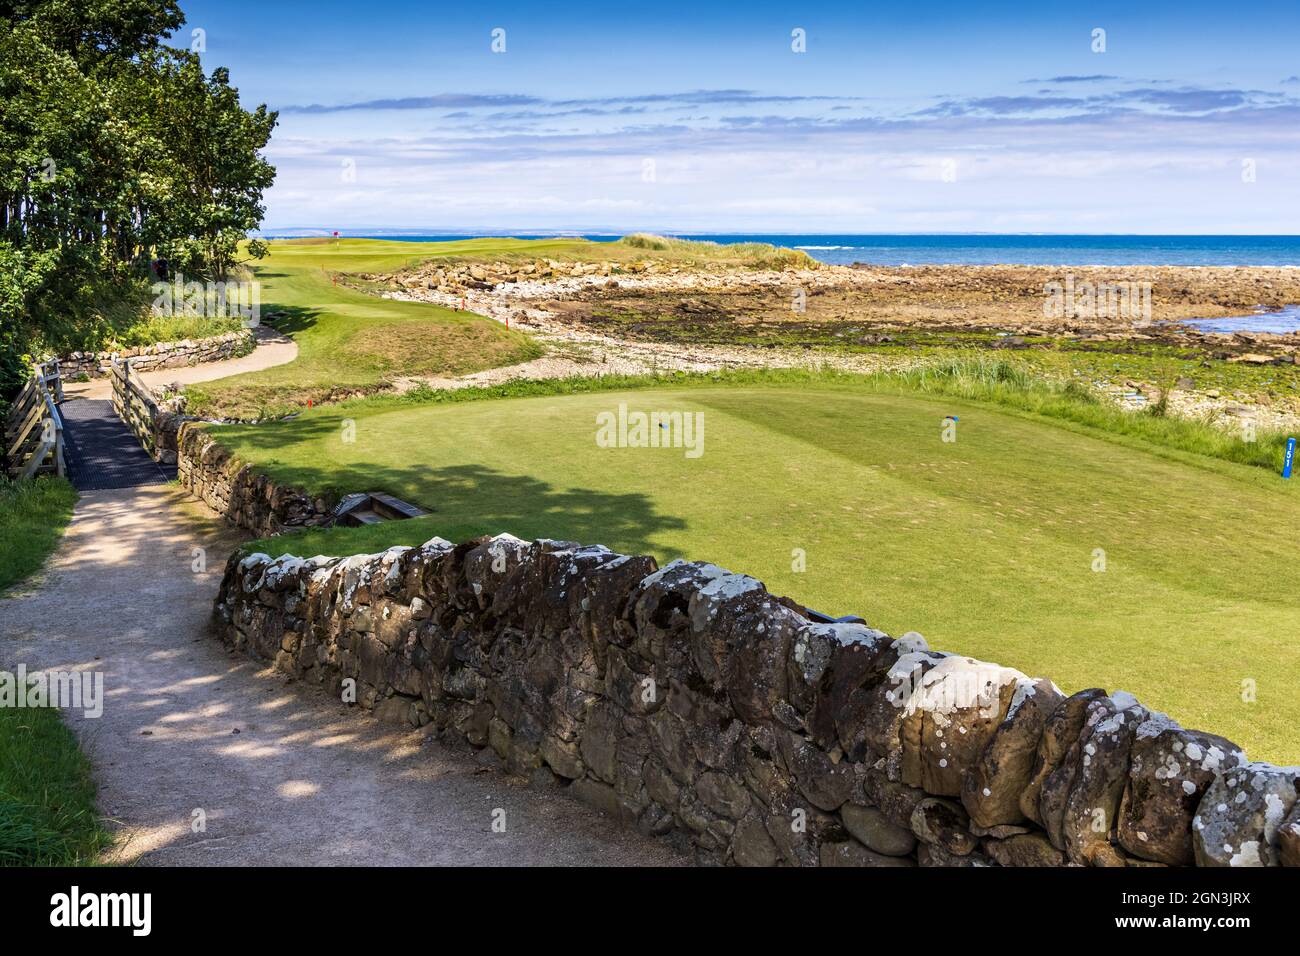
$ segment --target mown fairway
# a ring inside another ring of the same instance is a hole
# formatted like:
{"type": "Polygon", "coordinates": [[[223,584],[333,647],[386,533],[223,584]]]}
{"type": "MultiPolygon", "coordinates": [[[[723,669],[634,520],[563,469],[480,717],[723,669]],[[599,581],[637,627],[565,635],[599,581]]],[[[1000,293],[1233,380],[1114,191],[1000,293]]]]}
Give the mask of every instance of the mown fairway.
{"type": "Polygon", "coordinates": [[[478,245],[481,255],[495,255],[498,247],[519,241],[495,240],[460,243],[401,243],[365,240],[274,240],[270,256],[251,266],[260,285],[263,314],[282,312],[274,327],[296,339],[300,357],[289,364],[190,388],[192,407],[200,412],[249,417],[285,412],[344,393],[371,390],[383,380],[403,376],[462,374],[536,358],[542,350],[526,337],[485,318],[424,303],[385,300],[335,282],[335,274],[394,271],[433,255],[466,255],[478,245]]]}
{"type": "Polygon", "coordinates": [[[407,406],[381,403],[315,410],[290,423],[219,429],[219,438],[278,477],[313,489],[389,491],[434,511],[430,518],[361,530],[313,533],[269,543],[274,550],[344,554],[441,535],[453,540],[506,530],[519,536],[569,538],[625,551],[706,560],[756,575],[773,589],[830,614],[857,613],[894,634],[918,630],[935,646],[1049,676],[1069,692],[1093,685],[1129,690],[1190,726],[1228,735],[1258,759],[1300,762],[1293,729],[1300,723],[1296,529],[1300,492],[1262,469],[1221,462],[971,403],[875,393],[844,385],[651,388],[629,392],[407,406]],[[633,410],[704,411],[704,455],[688,460],[681,449],[601,448],[595,442],[597,413],[615,410],[622,400],[633,410]],[[956,443],[941,442],[941,419],[952,413],[960,418],[956,443]],[[806,572],[791,570],[794,548],[806,551],[806,572]],[[343,419],[355,419],[356,441],[344,443],[343,419]],[[1243,700],[1243,681],[1254,681],[1255,701],[1243,700]]]}
{"type": "Polygon", "coordinates": [[[455,241],[420,242],[356,239],[272,240],[270,256],[250,266],[260,284],[263,314],[280,313],[273,325],[296,340],[300,356],[290,364],[190,387],[191,409],[201,414],[246,418],[274,417],[355,392],[375,391],[385,382],[401,377],[454,376],[525,361],[543,355],[543,348],[528,337],[480,316],[426,303],[385,300],[356,275],[392,273],[426,260],[477,261],[527,261],[543,258],[567,261],[611,261],[617,263],[658,259],[678,264],[738,268],[808,263],[806,255],[759,244],[718,245],[632,236],[613,243],[570,238],[542,239],[489,238],[455,241]]]}

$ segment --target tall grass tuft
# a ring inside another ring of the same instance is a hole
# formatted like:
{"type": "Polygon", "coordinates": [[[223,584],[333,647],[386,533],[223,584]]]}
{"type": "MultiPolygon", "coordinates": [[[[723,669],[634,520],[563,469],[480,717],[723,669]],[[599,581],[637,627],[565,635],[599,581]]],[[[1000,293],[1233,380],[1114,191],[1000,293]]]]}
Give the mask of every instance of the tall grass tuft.
{"type": "Polygon", "coordinates": [[[1142,440],[1156,445],[1280,472],[1288,434],[1280,430],[1258,430],[1254,442],[1202,419],[1173,417],[1167,413],[1168,388],[1163,390],[1162,402],[1141,412],[1127,411],[1084,384],[1035,377],[1022,368],[997,358],[975,357],[946,360],[901,371],[887,372],[867,377],[876,387],[893,388],[986,402],[1142,440]]]}
{"type": "Polygon", "coordinates": [[[243,326],[243,321],[240,317],[193,315],[156,315],[149,313],[130,325],[112,333],[105,346],[105,350],[146,346],[158,343],[206,338],[240,330],[243,326]]]}
{"type": "Polygon", "coordinates": [[[0,866],[72,866],[93,863],[102,851],[111,841],[94,804],[96,791],[88,760],[81,752],[71,731],[63,724],[55,708],[0,708],[0,866]]]}
{"type": "Polygon", "coordinates": [[[723,244],[705,240],[695,240],[667,237],[644,233],[634,233],[620,239],[619,243],[625,246],[650,251],[672,253],[686,257],[719,260],[724,259],[737,260],[748,267],[770,269],[795,268],[814,269],[821,267],[819,263],[803,251],[785,248],[766,243],[750,242],[723,244]]]}

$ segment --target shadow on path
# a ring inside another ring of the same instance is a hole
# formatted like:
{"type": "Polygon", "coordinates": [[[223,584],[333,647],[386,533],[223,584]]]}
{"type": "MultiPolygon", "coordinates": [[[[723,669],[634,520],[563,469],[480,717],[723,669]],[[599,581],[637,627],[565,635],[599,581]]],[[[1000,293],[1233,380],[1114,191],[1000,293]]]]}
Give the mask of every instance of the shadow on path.
{"type": "Polygon", "coordinates": [[[118,839],[113,860],[172,865],[672,864],[683,862],[666,844],[627,829],[557,790],[525,788],[415,730],[393,728],[226,650],[207,632],[211,607],[226,557],[239,542],[226,527],[188,516],[182,492],[170,486],[85,493],[59,550],[35,590],[0,603],[0,666],[103,672],[105,707],[99,719],[64,712],[95,766],[101,810],[114,821],[118,839]],[[506,833],[492,832],[493,810],[506,811],[506,833]],[[195,833],[196,811],[202,811],[207,827],[195,833]]]}

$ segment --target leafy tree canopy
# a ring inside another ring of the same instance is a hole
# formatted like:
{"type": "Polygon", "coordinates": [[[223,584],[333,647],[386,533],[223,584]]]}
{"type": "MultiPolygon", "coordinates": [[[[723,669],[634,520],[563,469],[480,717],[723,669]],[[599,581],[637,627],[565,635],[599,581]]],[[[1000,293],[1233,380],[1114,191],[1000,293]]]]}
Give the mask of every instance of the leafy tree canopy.
{"type": "Polygon", "coordinates": [[[195,278],[221,278],[235,265],[238,243],[262,222],[264,192],[273,182],[274,169],[262,156],[278,118],[264,106],[245,111],[225,69],[205,72],[196,52],[170,47],[166,41],[185,21],[174,0],[0,0],[0,323],[0,395],[21,371],[23,355],[88,346],[104,333],[106,304],[135,298],[157,259],[195,278]]]}

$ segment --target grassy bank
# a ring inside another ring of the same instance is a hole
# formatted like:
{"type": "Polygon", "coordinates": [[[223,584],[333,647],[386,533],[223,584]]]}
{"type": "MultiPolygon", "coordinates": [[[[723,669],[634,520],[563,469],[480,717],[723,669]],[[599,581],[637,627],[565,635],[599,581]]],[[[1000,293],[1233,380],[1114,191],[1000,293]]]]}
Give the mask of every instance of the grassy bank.
{"type": "Polygon", "coordinates": [[[386,382],[406,376],[455,376],[526,361],[543,355],[543,349],[528,337],[478,315],[429,304],[379,298],[371,284],[353,277],[393,273],[432,259],[447,262],[560,260],[629,262],[656,259],[683,265],[742,268],[766,268],[793,265],[816,266],[805,254],[757,243],[726,245],[639,235],[604,244],[581,239],[480,239],[431,243],[354,239],[274,240],[270,257],[252,266],[255,279],[262,284],[263,313],[278,316],[272,323],[299,343],[299,359],[284,366],[190,387],[191,408],[200,414],[252,417],[287,413],[307,405],[380,390],[386,382]]]}
{"type": "Polygon", "coordinates": [[[0,708],[0,866],[70,866],[92,864],[109,843],[108,831],[103,827],[95,807],[96,788],[91,775],[89,762],[81,752],[71,731],[64,725],[56,708],[26,709],[0,708]]]}
{"type": "Polygon", "coordinates": [[[283,240],[274,242],[270,256],[253,266],[254,279],[261,283],[262,310],[276,329],[290,335],[299,345],[298,359],[286,365],[190,387],[191,408],[197,413],[249,417],[278,414],[348,395],[373,391],[397,377],[427,375],[459,375],[539,357],[543,350],[526,336],[479,316],[429,304],[382,299],[336,281],[339,275],[393,272],[433,255],[466,254],[465,243],[428,244],[362,240],[283,240]]]}
{"type": "MultiPolygon", "coordinates": [[[[0,707],[0,866],[35,865],[75,865],[91,862],[109,840],[95,810],[95,788],[87,761],[55,709],[18,709],[0,707]]],[[[42,479],[23,483],[0,483],[0,595],[37,571],[56,546],[70,518],[77,493],[62,479],[42,479]]]]}
{"type": "Polygon", "coordinates": [[[46,478],[28,482],[10,482],[0,478],[0,595],[38,570],[56,546],[71,516],[77,496],[70,483],[62,479],[46,478]]]}
{"type": "Polygon", "coordinates": [[[716,561],[827,613],[859,613],[895,634],[918,629],[934,645],[1051,677],[1068,690],[1097,685],[1129,690],[1187,724],[1227,735],[1262,759],[1294,762],[1300,653],[1288,638],[1300,624],[1300,611],[1288,597],[1300,583],[1284,529],[1300,521],[1300,492],[1267,470],[1215,455],[1195,429],[1151,417],[1111,419],[1111,408],[1041,386],[1026,386],[1005,370],[968,368],[868,380],[814,375],[722,376],[610,391],[611,382],[576,381],[559,385],[511,385],[487,401],[456,395],[358,401],[272,426],[219,428],[220,439],[279,479],[316,490],[386,490],[431,509],[427,518],[364,529],[315,532],[265,543],[273,552],[352,554],[441,535],[453,540],[499,532],[601,543],[628,552],[716,561]],[[603,448],[595,443],[596,416],[622,403],[632,409],[701,412],[705,423],[705,454],[690,460],[681,449],[603,448]],[[943,420],[957,415],[957,442],[942,441],[943,420]],[[1257,682],[1256,702],[1242,702],[1245,680],[1257,682]],[[344,418],[355,422],[355,442],[342,441],[344,418]],[[806,555],[806,571],[796,569],[796,549],[806,555]]]}
{"type": "Polygon", "coordinates": [[[533,340],[484,317],[424,303],[382,299],[338,281],[339,276],[395,272],[430,258],[456,259],[519,255],[564,255],[573,241],[527,241],[523,239],[475,239],[465,242],[388,242],[375,239],[289,239],[272,243],[272,255],[253,266],[253,276],[260,282],[263,312],[277,329],[298,341],[298,358],[289,364],[191,387],[191,409],[206,415],[256,416],[282,414],[308,405],[381,389],[387,382],[403,376],[456,376],[537,358],[543,351],[533,340]]]}

